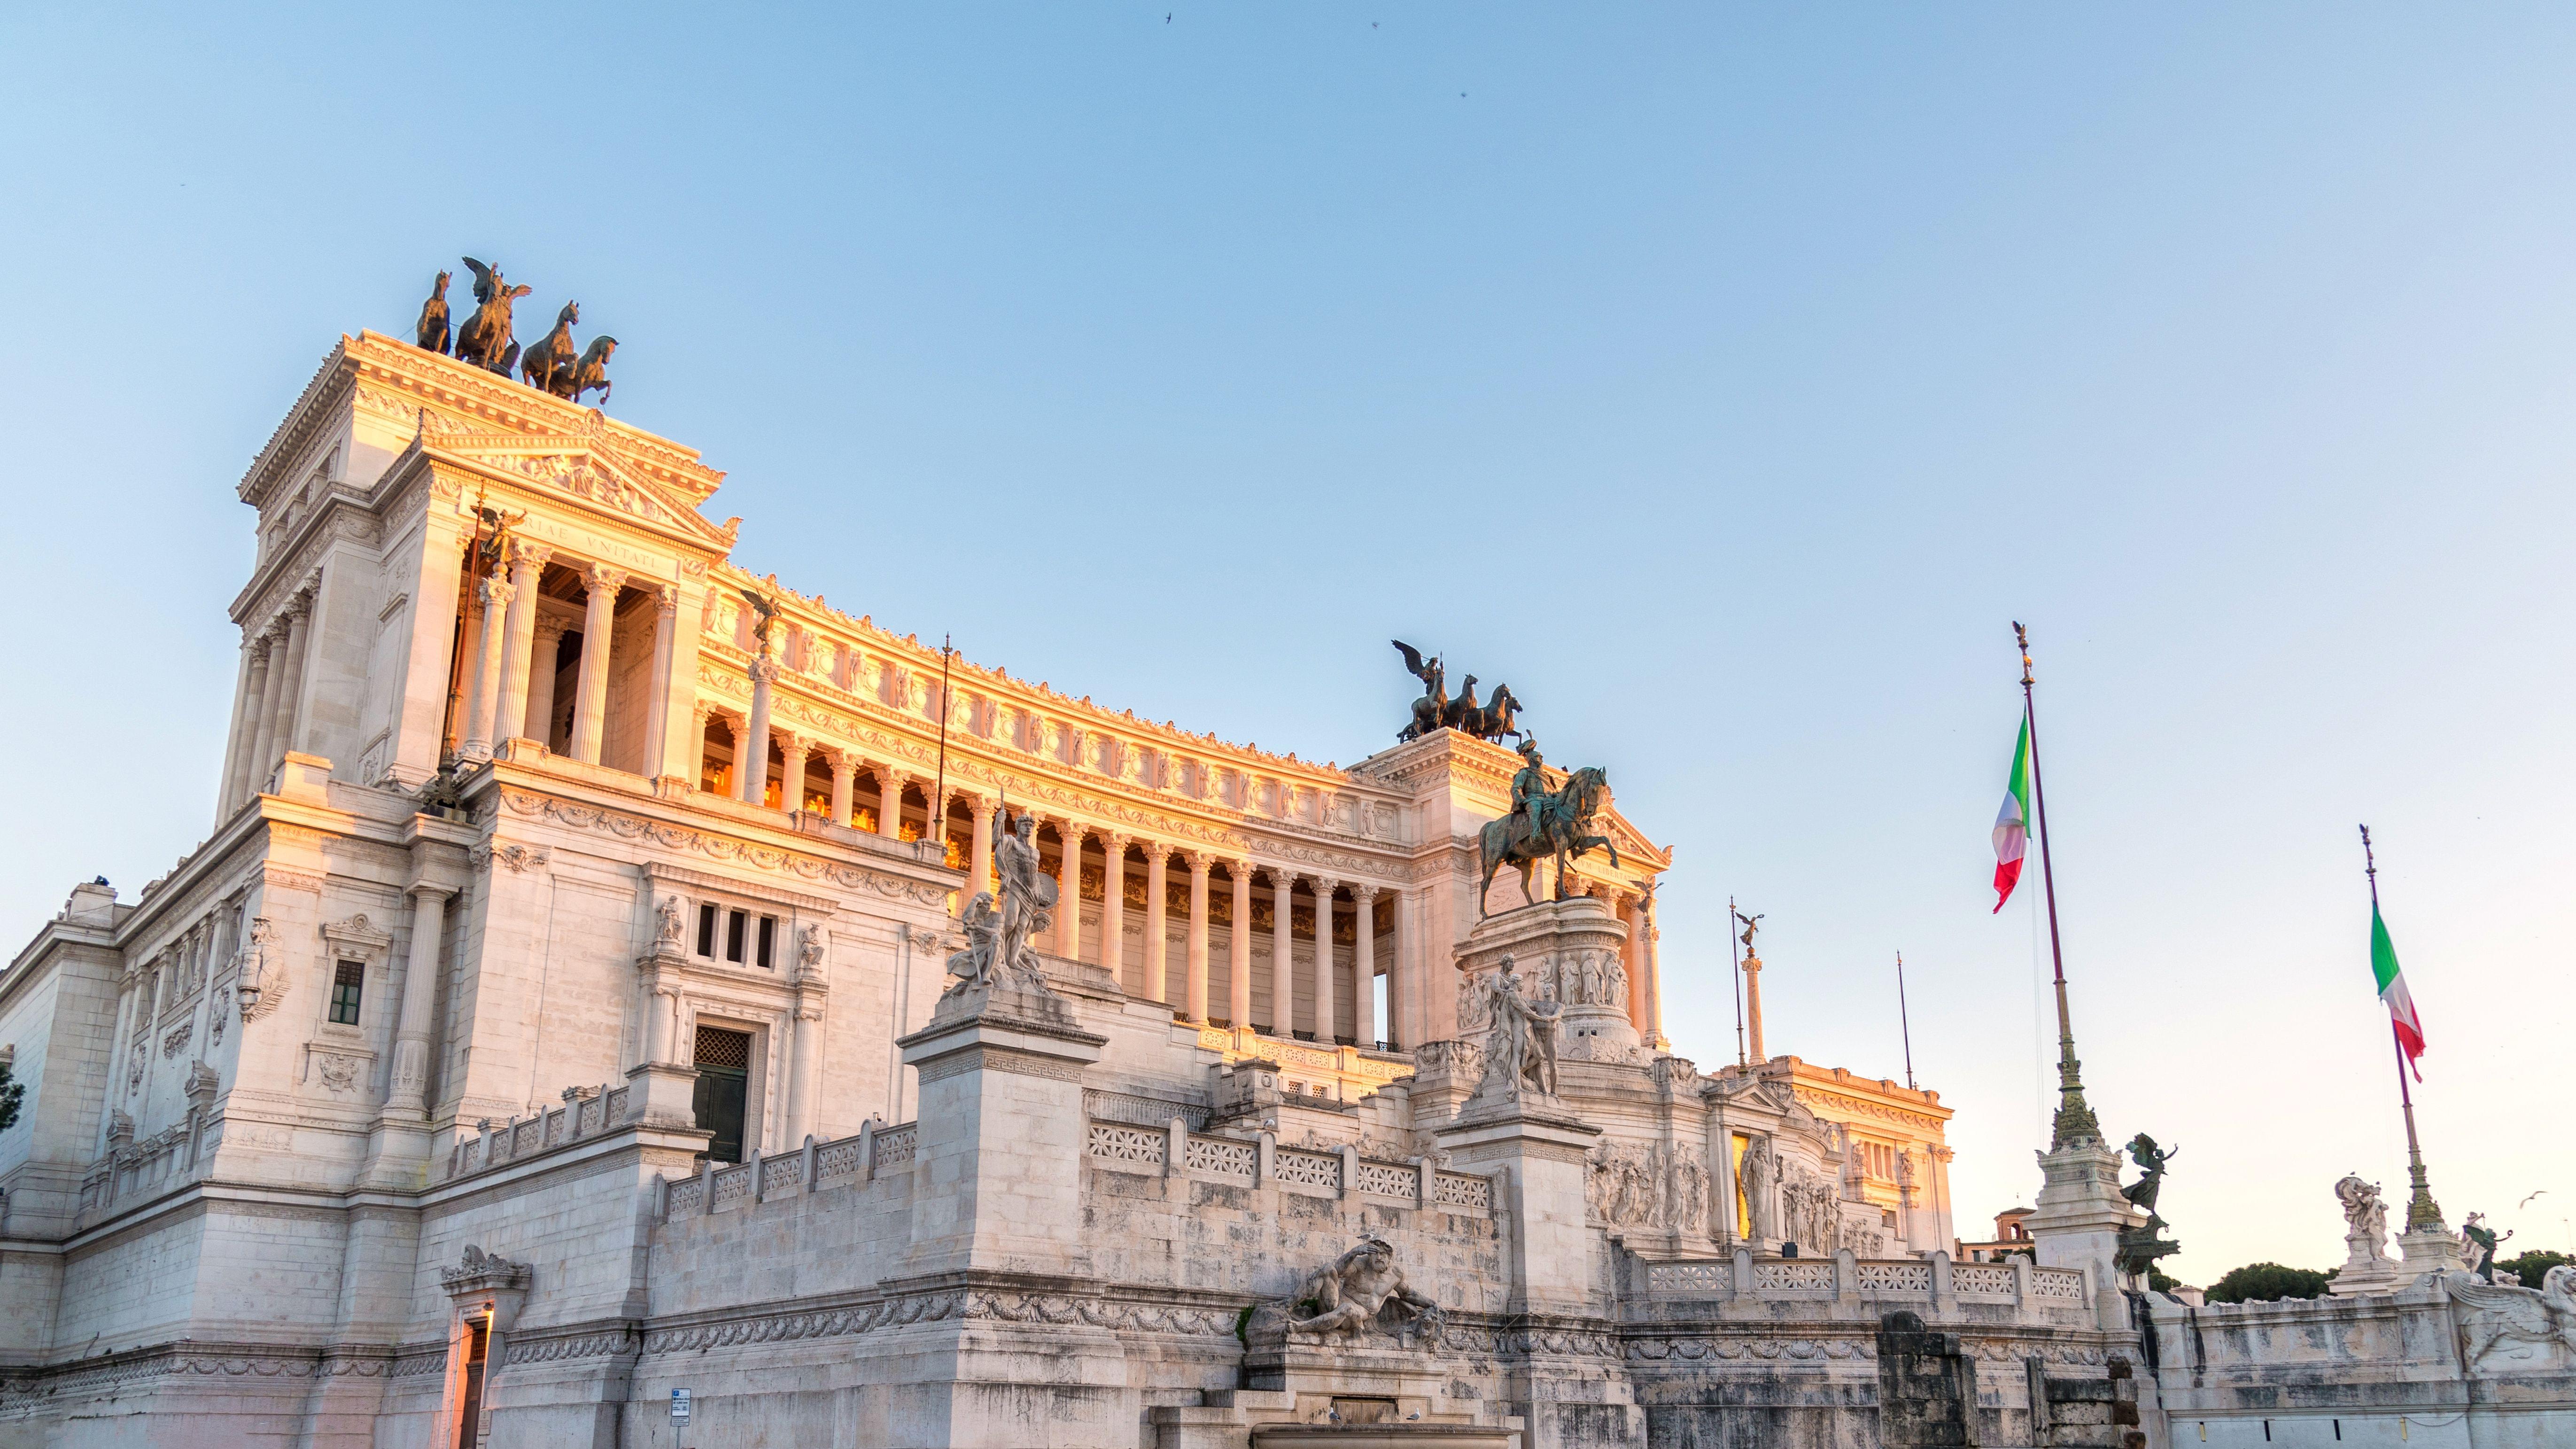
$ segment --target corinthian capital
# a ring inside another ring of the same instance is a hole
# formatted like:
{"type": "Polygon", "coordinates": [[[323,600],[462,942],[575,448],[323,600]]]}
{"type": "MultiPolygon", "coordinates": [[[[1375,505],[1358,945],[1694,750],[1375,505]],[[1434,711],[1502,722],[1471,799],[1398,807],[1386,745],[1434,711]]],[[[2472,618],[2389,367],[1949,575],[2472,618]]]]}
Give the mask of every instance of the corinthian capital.
{"type": "Polygon", "coordinates": [[[552,558],[553,550],[550,546],[536,543],[522,539],[513,539],[510,544],[509,555],[514,569],[521,568],[539,571],[552,558]]]}
{"type": "Polygon", "coordinates": [[[496,575],[483,581],[481,591],[487,609],[505,606],[511,602],[516,592],[516,586],[500,576],[496,575]]]}
{"type": "Polygon", "coordinates": [[[585,582],[589,588],[606,590],[612,595],[624,585],[630,576],[627,571],[607,565],[594,563],[584,571],[585,582]]]}

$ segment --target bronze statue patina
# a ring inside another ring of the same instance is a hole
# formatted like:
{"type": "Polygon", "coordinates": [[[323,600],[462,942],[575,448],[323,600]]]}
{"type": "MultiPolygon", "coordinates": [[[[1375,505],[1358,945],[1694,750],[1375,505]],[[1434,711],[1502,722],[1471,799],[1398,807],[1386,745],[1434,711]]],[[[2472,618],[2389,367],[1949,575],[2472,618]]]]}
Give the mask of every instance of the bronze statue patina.
{"type": "Polygon", "coordinates": [[[1613,867],[1619,865],[1615,845],[1607,835],[1586,833],[1606,791],[1606,772],[1596,767],[1584,767],[1567,778],[1562,790],[1548,790],[1548,774],[1535,740],[1525,738],[1519,748],[1525,763],[1512,782],[1512,813],[1485,825],[1480,834],[1480,908],[1498,868],[1507,863],[1517,866],[1525,902],[1536,903],[1532,877],[1537,862],[1552,859],[1561,879],[1572,861],[1596,846],[1608,851],[1613,867]]]}
{"type": "Polygon", "coordinates": [[[1476,698],[1477,676],[1466,675],[1464,691],[1454,699],[1447,693],[1443,660],[1438,656],[1426,656],[1403,640],[1390,641],[1404,656],[1407,670],[1423,682],[1425,692],[1413,702],[1409,724],[1398,733],[1399,743],[1422,738],[1446,727],[1490,742],[1523,734],[1514,723],[1523,703],[1510,693],[1507,685],[1497,684],[1490,699],[1480,705],[1476,698]]]}
{"type": "Polygon", "coordinates": [[[2179,1149],[2160,1150],[2156,1140],[2143,1132],[2136,1134],[2126,1149],[2142,1172],[2140,1180],[2123,1189],[2123,1197],[2153,1217],[2166,1164],[2179,1149]]]}
{"type": "Polygon", "coordinates": [[[540,342],[526,351],[519,363],[522,378],[529,386],[560,396],[557,386],[558,374],[568,375],[576,364],[576,353],[570,329],[579,319],[578,302],[567,302],[560,310],[554,327],[540,342]]]}
{"type": "Polygon", "coordinates": [[[451,335],[450,321],[446,294],[452,274],[441,270],[436,276],[431,294],[423,304],[416,327],[416,344],[424,349],[444,355],[448,351],[451,335]]]}
{"type": "Polygon", "coordinates": [[[513,337],[512,308],[516,299],[528,295],[532,289],[525,285],[509,286],[497,266],[490,267],[468,256],[464,263],[474,276],[474,294],[479,305],[456,339],[455,354],[459,359],[508,377],[518,358],[519,348],[513,337]]]}
{"type": "Polygon", "coordinates": [[[782,605],[751,589],[745,588],[739,590],[750,606],[754,619],[753,629],[754,653],[765,657],[773,622],[782,609],[782,605]]]}
{"type": "Polygon", "coordinates": [[[2483,1226],[2485,1214],[2471,1211],[2467,1216],[2459,1235],[2460,1245],[2474,1275],[2491,1284],[2494,1280],[2494,1258],[2500,1243],[2513,1235],[2511,1229],[2500,1235],[2491,1227],[2483,1226]]]}
{"type": "Polygon", "coordinates": [[[1398,733],[1399,743],[1427,736],[1443,726],[1449,702],[1446,690],[1443,662],[1438,655],[1426,657],[1405,641],[1395,640],[1392,645],[1403,653],[1407,670],[1423,682],[1424,694],[1413,703],[1410,723],[1398,733]]]}
{"type": "Polygon", "coordinates": [[[603,335],[593,339],[577,363],[568,370],[557,374],[556,395],[580,402],[584,393],[595,390],[600,394],[599,402],[604,405],[609,401],[611,382],[605,375],[605,368],[618,344],[617,338],[603,335]]]}
{"type": "Polygon", "coordinates": [[[2151,1136],[2141,1131],[2126,1148],[2141,1171],[2140,1180],[2121,1190],[2125,1199],[2147,1214],[2145,1222],[2117,1233],[2114,1261],[2121,1272],[2140,1277],[2149,1274],[2158,1258],[2179,1251],[2179,1244],[2160,1235],[2166,1224],[2155,1211],[2166,1164],[2179,1149],[2162,1150],[2151,1136]]]}

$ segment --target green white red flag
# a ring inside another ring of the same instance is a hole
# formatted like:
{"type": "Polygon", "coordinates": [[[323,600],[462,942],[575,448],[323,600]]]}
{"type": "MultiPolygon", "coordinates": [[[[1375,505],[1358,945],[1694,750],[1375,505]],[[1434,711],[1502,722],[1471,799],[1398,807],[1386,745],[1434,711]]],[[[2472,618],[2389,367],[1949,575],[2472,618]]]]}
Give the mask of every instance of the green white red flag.
{"type": "Polygon", "coordinates": [[[1991,835],[1997,859],[1993,882],[1998,897],[1993,912],[1999,912],[2017,885],[2027,847],[2030,810],[2030,724],[2026,714],[2015,750],[2006,792],[1991,835]]]}
{"type": "Polygon", "coordinates": [[[2421,1081],[2419,1058],[2426,1047],[2423,1031],[2386,928],[2374,900],[2372,925],[2371,956],[2380,998],[2389,1010],[2395,1037],[2409,1065],[2421,1081]]]}

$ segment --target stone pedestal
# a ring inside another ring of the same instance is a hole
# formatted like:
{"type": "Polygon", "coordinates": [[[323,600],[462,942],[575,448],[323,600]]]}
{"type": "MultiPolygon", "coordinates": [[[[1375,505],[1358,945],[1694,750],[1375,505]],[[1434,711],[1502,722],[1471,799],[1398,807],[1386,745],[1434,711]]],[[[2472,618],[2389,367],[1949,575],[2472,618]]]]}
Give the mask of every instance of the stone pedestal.
{"type": "Polygon", "coordinates": [[[2088,1139],[2037,1156],[2045,1179],[2033,1214],[2023,1222],[2033,1239],[2037,1265],[2084,1269],[2099,1327],[2106,1331],[2125,1331],[2128,1322],[2117,1260],[2120,1233],[2143,1224],[2145,1217],[2120,1194],[2120,1153],[2102,1142],[2088,1139]]]}
{"type": "Polygon", "coordinates": [[[2328,1287],[2331,1295],[2339,1296],[2391,1292],[2409,1280],[2401,1265],[2376,1252],[2377,1244],[2369,1238],[2347,1234],[2348,1258],[2328,1287]]]}
{"type": "Polygon", "coordinates": [[[944,998],[927,1028],[899,1040],[903,1062],[918,1069],[919,1107],[912,1234],[904,1265],[907,1276],[979,1269],[1082,1275],[1090,1256],[1081,1234],[1080,1173],[1087,1128],[1080,1087],[1083,1068],[1099,1059],[1106,1037],[1081,1030],[1060,998],[1048,992],[996,988],[973,999],[944,998]]]}
{"type": "Polygon", "coordinates": [[[942,1306],[890,1336],[890,1351],[940,1372],[900,1386],[891,1400],[886,1443],[898,1446],[1048,1446],[1075,1449],[1133,1443],[1138,1412],[1117,1335],[1084,1322],[1076,1305],[1100,1296],[1083,1230],[1081,1171],[1087,1128],[1081,1085],[1083,1069],[1099,1059],[1106,1037],[1080,1029],[1067,1005],[1050,991],[999,986],[943,997],[927,1028],[898,1040],[905,1062],[917,1069],[919,1111],[912,1177],[911,1239],[882,1290],[942,1306]]]}
{"type": "Polygon", "coordinates": [[[1479,922],[1456,949],[1457,968],[1472,990],[1509,956],[1529,995],[1558,1004],[1560,1059],[1625,1063],[1644,1060],[1643,1038],[1629,1015],[1629,992],[1623,958],[1629,930],[1598,897],[1577,897],[1506,911],[1479,922]]]}
{"type": "Polygon", "coordinates": [[[1504,1258],[1510,1274],[1509,1308],[1514,1312],[1579,1314],[1587,1311],[1593,1286],[1590,1236],[1585,1220],[1586,1158],[1601,1130],[1576,1118],[1557,1100],[1533,1095],[1515,1099],[1471,1099],[1459,1117],[1436,1134],[1440,1146],[1451,1154],[1452,1170],[1490,1175],[1499,1172],[1508,1180],[1496,1200],[1508,1199],[1511,1225],[1504,1258]]]}
{"type": "Polygon", "coordinates": [[[2400,1235],[2396,1240],[2402,1260],[2391,1265],[2391,1288],[2402,1288],[2427,1275],[2448,1271],[2465,1273],[2471,1270],[2457,1238],[2444,1224],[2437,1222],[2423,1230],[2400,1235]]]}

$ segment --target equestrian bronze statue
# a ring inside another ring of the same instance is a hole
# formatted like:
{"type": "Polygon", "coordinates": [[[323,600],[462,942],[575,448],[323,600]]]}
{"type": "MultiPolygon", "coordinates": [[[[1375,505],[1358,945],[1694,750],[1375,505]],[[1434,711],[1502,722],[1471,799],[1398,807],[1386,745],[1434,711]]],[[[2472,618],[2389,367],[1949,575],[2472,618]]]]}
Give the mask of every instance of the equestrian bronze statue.
{"type": "Polygon", "coordinates": [[[1607,850],[1614,869],[1619,864],[1614,842],[1606,835],[1587,833],[1606,793],[1606,773],[1597,766],[1574,771],[1559,789],[1548,790],[1546,767],[1534,741],[1525,739],[1519,748],[1525,762],[1512,784],[1513,808],[1509,814],[1484,826],[1480,834],[1480,915],[1485,914],[1484,901],[1499,867],[1507,863],[1517,867],[1525,902],[1536,904],[1532,875],[1539,860],[1554,860],[1561,881],[1571,861],[1595,846],[1607,850]]]}

